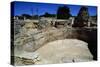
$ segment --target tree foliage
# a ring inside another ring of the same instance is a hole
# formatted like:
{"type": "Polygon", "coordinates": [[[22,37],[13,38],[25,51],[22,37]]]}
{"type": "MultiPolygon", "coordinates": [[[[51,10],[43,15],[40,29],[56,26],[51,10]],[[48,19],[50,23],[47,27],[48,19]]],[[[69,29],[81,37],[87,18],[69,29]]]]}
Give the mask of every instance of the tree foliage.
{"type": "Polygon", "coordinates": [[[81,9],[80,9],[78,14],[76,18],[75,17],[74,25],[72,26],[77,27],[82,27],[87,26],[87,24],[89,19],[89,15],[88,8],[84,6],[82,6],[81,9]]]}
{"type": "Polygon", "coordinates": [[[62,6],[64,7],[59,7],[57,11],[57,19],[69,19],[70,15],[71,17],[70,10],[67,6],[62,6]]]}
{"type": "Polygon", "coordinates": [[[27,18],[28,19],[32,18],[32,16],[28,14],[23,14],[20,16],[27,18]]]}
{"type": "Polygon", "coordinates": [[[40,16],[43,17],[55,17],[55,14],[51,14],[47,12],[43,15],[40,16]]]}

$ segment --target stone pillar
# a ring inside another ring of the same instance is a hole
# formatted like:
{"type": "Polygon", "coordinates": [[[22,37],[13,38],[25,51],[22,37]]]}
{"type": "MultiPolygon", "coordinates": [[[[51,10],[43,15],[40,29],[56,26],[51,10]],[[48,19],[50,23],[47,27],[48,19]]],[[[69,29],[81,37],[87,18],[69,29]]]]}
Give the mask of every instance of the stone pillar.
{"type": "Polygon", "coordinates": [[[24,17],[23,20],[26,20],[26,17],[24,17]]]}
{"type": "Polygon", "coordinates": [[[71,17],[70,20],[71,20],[70,24],[71,22],[70,27],[71,25],[71,28],[74,23],[74,18],[71,17]]]}
{"type": "Polygon", "coordinates": [[[88,23],[88,27],[90,27],[90,20],[88,23]]]}

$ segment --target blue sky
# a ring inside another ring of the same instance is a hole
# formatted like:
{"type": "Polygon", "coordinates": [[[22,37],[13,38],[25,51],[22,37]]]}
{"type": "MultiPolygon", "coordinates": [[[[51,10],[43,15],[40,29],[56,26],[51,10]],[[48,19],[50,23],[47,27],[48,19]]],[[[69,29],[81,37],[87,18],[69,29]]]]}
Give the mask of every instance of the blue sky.
{"type": "MultiPolygon", "coordinates": [[[[70,9],[70,13],[74,16],[76,16],[78,13],[81,7],[80,5],[71,5],[67,4],[69,5],[63,4],[54,4],[42,3],[38,3],[34,2],[36,3],[31,2],[27,2],[15,1],[14,4],[14,15],[28,14],[32,15],[32,12],[35,16],[37,13],[37,8],[38,10],[38,15],[42,15],[46,12],[53,14],[56,14],[57,10],[59,6],[64,6],[65,5],[69,7],[70,9]]],[[[97,14],[97,7],[95,6],[88,6],[88,10],[90,15],[93,16],[97,14]]]]}

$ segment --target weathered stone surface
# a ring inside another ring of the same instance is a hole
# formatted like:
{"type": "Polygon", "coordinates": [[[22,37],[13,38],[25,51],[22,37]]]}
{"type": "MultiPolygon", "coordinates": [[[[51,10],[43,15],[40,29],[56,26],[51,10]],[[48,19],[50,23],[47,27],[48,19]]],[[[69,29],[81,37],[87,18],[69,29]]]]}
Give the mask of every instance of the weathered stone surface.
{"type": "Polygon", "coordinates": [[[52,41],[64,39],[69,38],[77,38],[78,34],[75,32],[77,31],[69,28],[62,28],[58,29],[54,27],[50,27],[40,30],[39,30],[35,28],[36,29],[32,29],[24,30],[27,29],[23,27],[22,30],[23,31],[25,31],[21,33],[16,35],[15,38],[15,43],[14,41],[15,45],[19,45],[24,46],[21,48],[25,48],[25,50],[31,51],[35,51],[36,50],[45,44],[52,41]]]}
{"type": "Polygon", "coordinates": [[[15,65],[27,65],[34,64],[39,61],[40,61],[39,55],[33,52],[33,53],[28,52],[24,52],[20,54],[16,54],[14,57],[15,59],[14,63],[15,61],[15,65]]]}
{"type": "Polygon", "coordinates": [[[92,61],[93,59],[93,57],[90,52],[87,46],[89,45],[87,43],[80,40],[74,39],[67,39],[63,40],[57,40],[49,43],[43,46],[34,52],[19,51],[21,50],[17,49],[15,53],[15,57],[20,57],[15,59],[17,60],[14,62],[18,65],[23,64],[21,65],[36,64],[45,64],[58,63],[62,63],[77,62],[92,61]]]}
{"type": "Polygon", "coordinates": [[[32,29],[24,30],[27,29],[23,27],[22,30],[23,32],[20,33],[15,36],[15,42],[14,40],[15,45],[19,45],[23,46],[22,49],[23,47],[26,51],[26,49],[29,51],[33,51],[39,48],[44,45],[44,44],[49,42],[52,41],[60,39],[63,39],[63,32],[62,31],[52,27],[41,30],[36,29],[32,29]]]}
{"type": "Polygon", "coordinates": [[[64,63],[70,62],[74,62],[85,61],[89,61],[93,60],[93,57],[90,52],[87,46],[88,44],[85,42],[75,39],[66,39],[64,40],[57,40],[53,42],[51,42],[45,45],[37,50],[36,53],[40,53],[39,54],[43,60],[43,62],[41,61],[41,63],[45,64],[46,60],[47,62],[48,63],[62,63],[66,62],[64,63]],[[45,59],[45,63],[44,61],[45,59]]]}

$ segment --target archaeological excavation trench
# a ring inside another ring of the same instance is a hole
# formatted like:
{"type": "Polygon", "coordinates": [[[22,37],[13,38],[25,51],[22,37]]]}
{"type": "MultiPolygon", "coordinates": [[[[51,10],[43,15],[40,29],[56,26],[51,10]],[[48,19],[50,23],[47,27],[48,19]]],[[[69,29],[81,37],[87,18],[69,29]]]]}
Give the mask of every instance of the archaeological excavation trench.
{"type": "MultiPolygon", "coordinates": [[[[15,65],[20,65],[37,64],[41,64],[58,63],[62,63],[73,62],[86,61],[97,60],[97,41],[96,43],[97,35],[97,29],[80,28],[65,27],[61,28],[51,27],[53,26],[42,28],[44,29],[40,29],[36,28],[36,26],[32,23],[26,23],[20,30],[20,34],[19,32],[16,36],[15,34],[14,41],[14,55],[15,61],[14,59],[15,65]]],[[[13,55],[12,56],[13,58],[13,55]]]]}

